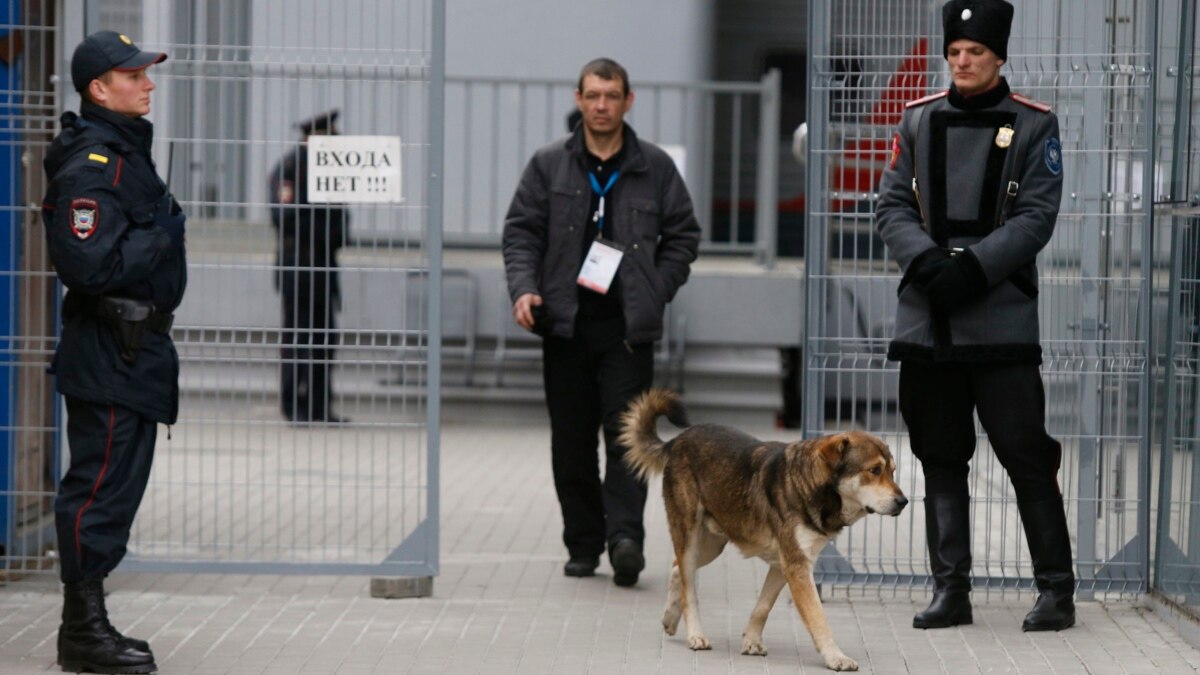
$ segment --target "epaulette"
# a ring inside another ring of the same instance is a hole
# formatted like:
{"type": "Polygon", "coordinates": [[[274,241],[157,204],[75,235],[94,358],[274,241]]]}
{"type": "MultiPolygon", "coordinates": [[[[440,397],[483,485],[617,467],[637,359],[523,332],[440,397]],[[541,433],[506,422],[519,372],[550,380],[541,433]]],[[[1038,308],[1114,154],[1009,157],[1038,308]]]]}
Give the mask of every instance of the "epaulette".
{"type": "Polygon", "coordinates": [[[1051,112],[1052,108],[1050,105],[1034,100],[1014,92],[1010,94],[1010,98],[1015,101],[1029,107],[1044,113],[1051,112]]]}
{"type": "Polygon", "coordinates": [[[913,108],[939,99],[948,95],[949,91],[947,90],[907,102],[905,105],[906,108],[913,108]]]}

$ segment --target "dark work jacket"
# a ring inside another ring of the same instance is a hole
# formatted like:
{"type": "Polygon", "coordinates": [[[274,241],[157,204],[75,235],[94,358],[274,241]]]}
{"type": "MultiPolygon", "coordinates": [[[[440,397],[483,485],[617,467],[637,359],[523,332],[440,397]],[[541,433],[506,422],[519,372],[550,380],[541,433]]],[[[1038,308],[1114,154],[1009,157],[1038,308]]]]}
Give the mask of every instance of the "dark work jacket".
{"type": "MultiPolygon", "coordinates": [[[[64,306],[62,334],[52,366],[60,393],[90,402],[122,405],[154,421],[171,424],[177,419],[179,361],[171,336],[147,330],[133,366],[121,360],[111,329],[85,312],[71,310],[85,296],[113,296],[152,301],[157,312],[172,313],[180,304],[187,282],[185,248],[174,244],[155,218],[159,201],[168,194],[150,156],[153,126],[146,119],[132,119],[84,101],[80,116],[68,111],[62,117],[62,130],[52,143],[43,165],[50,184],[41,209],[51,261],[69,294],[64,306]]],[[[169,197],[173,210],[179,206],[169,197]]]]}
{"type": "Polygon", "coordinates": [[[1052,237],[1060,205],[1063,167],[1058,122],[1050,107],[1011,92],[1003,78],[997,89],[966,99],[953,89],[908,104],[894,141],[892,158],[883,173],[875,222],[890,254],[906,273],[900,285],[894,338],[889,347],[889,359],[941,363],[1040,363],[1037,255],[1052,237]],[[923,290],[908,282],[912,261],[933,246],[968,249],[978,261],[988,285],[983,294],[945,316],[933,311],[923,290]],[[1009,146],[996,142],[1004,127],[1013,130],[1009,146]]]}
{"type": "MultiPolygon", "coordinates": [[[[625,125],[623,142],[626,153],[613,194],[612,232],[605,235],[625,247],[618,271],[627,340],[633,344],[648,342],[661,338],[664,308],[688,278],[691,262],[696,258],[700,235],[689,194],[670,157],[654,144],[640,141],[631,127],[625,125]]],[[[527,292],[542,296],[546,320],[539,330],[560,337],[572,337],[579,305],[577,279],[581,268],[580,251],[584,249],[585,223],[591,201],[591,189],[587,175],[583,130],[580,124],[572,135],[539,149],[525,168],[505,219],[502,246],[510,298],[514,301],[527,292]]]]}
{"type": "MultiPolygon", "coordinates": [[[[337,275],[331,272],[336,266],[336,253],[346,242],[349,217],[345,208],[337,205],[310,204],[308,200],[306,164],[307,150],[305,145],[300,145],[281,159],[271,171],[269,178],[270,213],[272,226],[278,231],[279,243],[277,250],[277,265],[280,269],[297,268],[319,272],[330,271],[330,293],[333,298],[340,297],[337,275]]],[[[280,279],[278,274],[275,281],[278,288],[280,279]]]]}

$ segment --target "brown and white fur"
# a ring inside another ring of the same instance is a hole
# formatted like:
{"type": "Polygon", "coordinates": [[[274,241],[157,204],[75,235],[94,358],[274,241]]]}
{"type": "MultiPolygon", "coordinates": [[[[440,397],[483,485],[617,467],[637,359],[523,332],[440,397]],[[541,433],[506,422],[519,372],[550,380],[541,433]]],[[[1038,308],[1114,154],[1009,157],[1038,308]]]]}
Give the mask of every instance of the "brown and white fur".
{"type": "Polygon", "coordinates": [[[629,449],[625,462],[644,479],[661,472],[663,478],[662,491],[675,554],[662,624],[668,635],[674,635],[681,615],[685,622],[689,647],[697,651],[711,648],[700,624],[695,581],[697,570],[717,558],[730,540],[744,555],[762,558],[771,566],[743,634],[742,654],[766,655],[761,635],[767,617],[785,583],[825,665],[832,670],[857,670],[857,663],[842,652],[833,639],[813,578],[814,565],[821,550],[842,529],[870,513],[898,516],[908,501],[894,481],[895,462],[885,442],[865,432],[853,431],[790,443],[763,441],[735,429],[709,424],[688,427],[683,406],[676,393],[654,388],[635,400],[624,415],[621,443],[629,449]],[[664,415],[684,432],[665,443],[656,433],[656,419],[664,415]]]}

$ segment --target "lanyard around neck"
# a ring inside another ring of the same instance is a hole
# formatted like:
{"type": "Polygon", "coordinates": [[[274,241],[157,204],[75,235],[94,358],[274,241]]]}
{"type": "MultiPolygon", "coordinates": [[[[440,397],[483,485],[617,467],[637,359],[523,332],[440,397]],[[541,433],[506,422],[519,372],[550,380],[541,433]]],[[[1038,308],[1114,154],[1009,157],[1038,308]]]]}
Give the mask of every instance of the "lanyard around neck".
{"type": "Polygon", "coordinates": [[[605,196],[611,190],[621,172],[619,170],[613,172],[603,188],[600,187],[599,181],[594,173],[589,172],[588,176],[592,191],[599,196],[598,207],[593,216],[593,222],[597,222],[597,234],[599,235],[603,233],[605,214],[605,196]]]}

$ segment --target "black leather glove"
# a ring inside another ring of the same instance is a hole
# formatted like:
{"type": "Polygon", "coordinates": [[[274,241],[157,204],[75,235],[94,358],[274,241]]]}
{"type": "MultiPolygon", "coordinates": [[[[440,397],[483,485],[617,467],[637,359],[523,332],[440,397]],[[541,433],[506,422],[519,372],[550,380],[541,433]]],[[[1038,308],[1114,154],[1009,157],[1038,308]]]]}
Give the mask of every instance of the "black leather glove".
{"type": "Polygon", "coordinates": [[[168,192],[158,202],[155,215],[155,224],[166,232],[170,239],[173,246],[177,248],[182,246],[184,240],[186,216],[168,192]]]}
{"type": "Polygon", "coordinates": [[[940,272],[926,284],[926,290],[931,304],[935,309],[945,312],[952,312],[984,294],[988,287],[986,276],[977,258],[969,249],[964,249],[949,259],[949,263],[943,266],[940,272]]]}
{"type": "Polygon", "coordinates": [[[936,246],[920,253],[910,264],[906,275],[911,283],[921,290],[927,290],[928,283],[939,275],[944,269],[952,264],[952,257],[950,252],[946,249],[936,246]]]}

